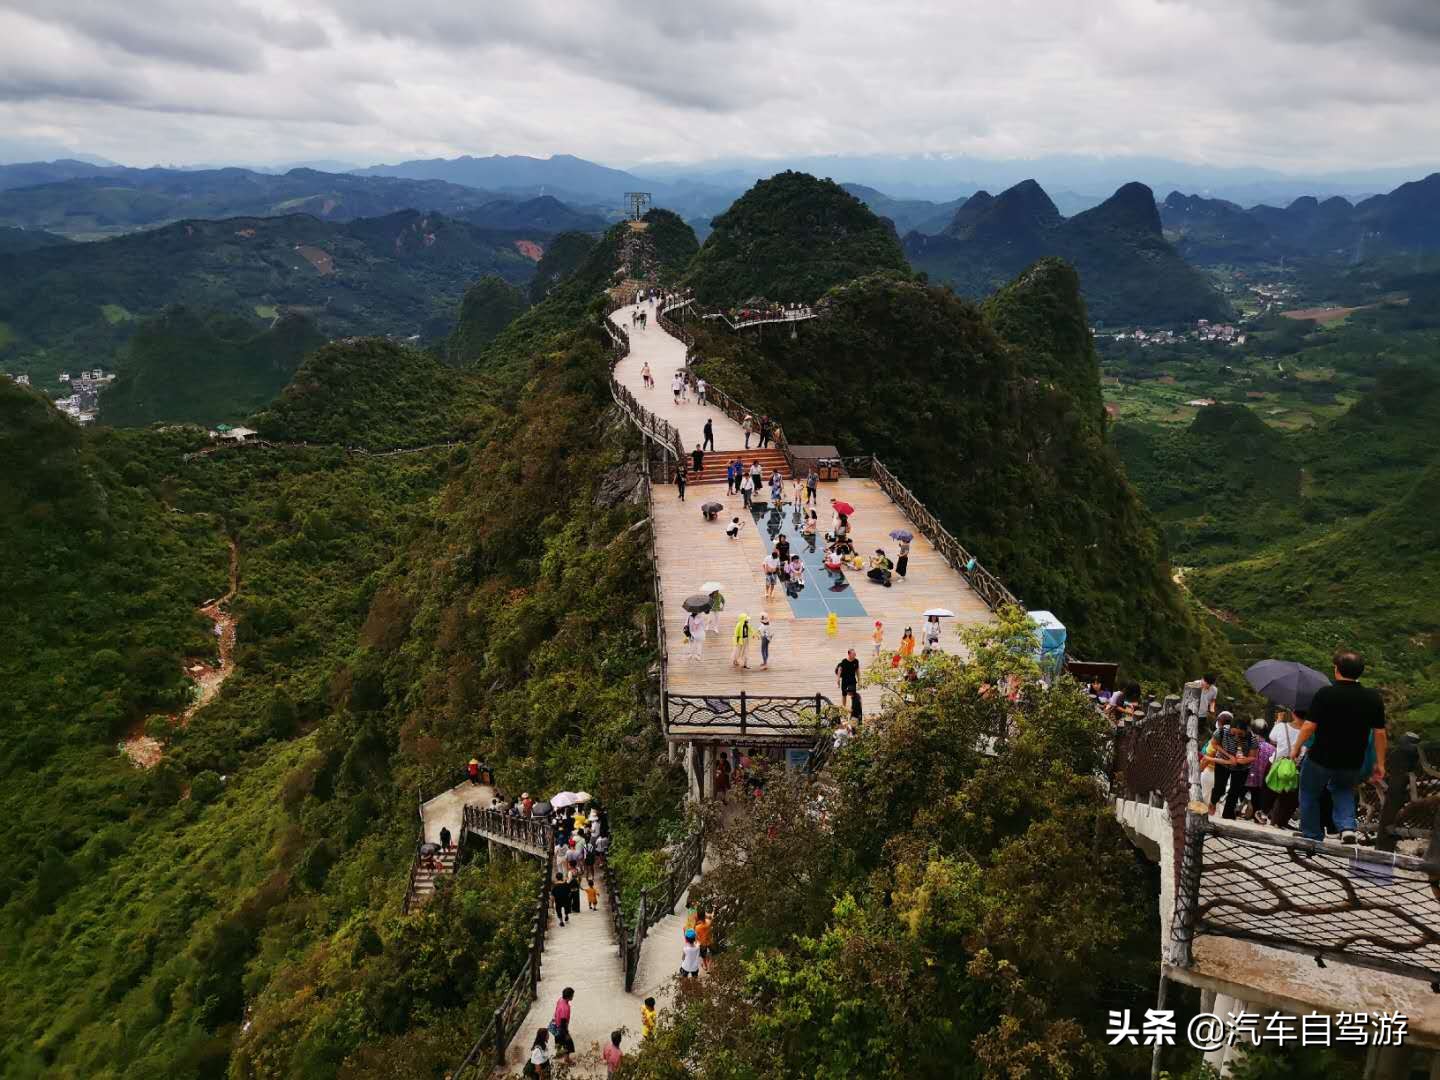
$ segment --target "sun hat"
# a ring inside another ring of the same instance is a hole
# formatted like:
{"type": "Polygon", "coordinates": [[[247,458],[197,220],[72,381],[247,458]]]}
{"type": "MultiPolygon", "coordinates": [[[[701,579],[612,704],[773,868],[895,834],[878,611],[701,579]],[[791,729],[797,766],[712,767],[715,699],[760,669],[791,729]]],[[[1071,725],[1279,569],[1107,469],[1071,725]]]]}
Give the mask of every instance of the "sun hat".
{"type": "Polygon", "coordinates": [[[768,624],[770,620],[768,614],[762,613],[760,616],[760,622],[768,624]]]}
{"type": "Polygon", "coordinates": [[[685,939],[688,941],[692,941],[696,939],[696,931],[692,928],[687,928],[685,931],[685,939]]]}

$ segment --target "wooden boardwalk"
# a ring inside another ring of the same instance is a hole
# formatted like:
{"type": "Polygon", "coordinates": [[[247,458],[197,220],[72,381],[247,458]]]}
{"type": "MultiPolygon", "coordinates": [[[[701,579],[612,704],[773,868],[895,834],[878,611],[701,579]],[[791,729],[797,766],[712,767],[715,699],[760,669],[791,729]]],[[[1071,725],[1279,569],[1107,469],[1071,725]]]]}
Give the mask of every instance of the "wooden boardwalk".
{"type": "MultiPolygon", "coordinates": [[[[888,664],[906,625],[923,645],[923,610],[933,607],[949,608],[958,618],[946,620],[942,648],[955,649],[954,635],[958,625],[989,621],[993,615],[960,574],[949,567],[879,486],[863,478],[820,483],[819,508],[822,533],[830,520],[829,499],[840,498],[856,507],[851,522],[857,551],[865,555],[882,546],[893,561],[897,546],[888,533],[903,527],[915,533],[907,577],[888,589],[852,572],[847,576],[865,615],[838,618],[837,636],[828,636],[826,617],[797,617],[781,588],[767,601],[760,563],[768,552],[768,535],[742,510],[740,496],[726,496],[724,485],[691,486],[683,503],[673,485],[654,488],[654,522],[669,653],[668,683],[671,694],[825,695],[838,702],[834,668],[848,648],[855,648],[865,670],[872,664],[874,621],[883,621],[885,651],[880,662],[888,664]],[[720,616],[720,633],[708,635],[699,660],[692,659],[682,632],[684,599],[711,579],[725,583],[726,610],[720,616]],[[776,629],[769,670],[760,671],[759,643],[752,641],[748,671],[731,666],[733,628],[738,614],[744,612],[757,624],[763,611],[776,629]],[[704,522],[699,505],[714,498],[726,506],[716,523],[704,522]],[[738,515],[745,524],[738,541],[725,536],[725,522],[738,515]]],[[[631,307],[619,309],[611,318],[630,331],[631,353],[616,366],[615,375],[645,405],[677,426],[689,447],[698,442],[705,419],[712,420],[718,458],[723,462],[745,447],[741,428],[717,409],[695,403],[674,405],[669,379],[684,363],[684,346],[657,326],[653,305],[640,306],[651,315],[649,330],[630,329],[631,307]],[[654,390],[645,390],[640,372],[647,361],[657,384],[654,390]]],[[[807,591],[824,601],[829,581],[822,574],[807,577],[807,591]]],[[[874,693],[865,698],[866,712],[878,712],[883,704],[874,693]]]]}

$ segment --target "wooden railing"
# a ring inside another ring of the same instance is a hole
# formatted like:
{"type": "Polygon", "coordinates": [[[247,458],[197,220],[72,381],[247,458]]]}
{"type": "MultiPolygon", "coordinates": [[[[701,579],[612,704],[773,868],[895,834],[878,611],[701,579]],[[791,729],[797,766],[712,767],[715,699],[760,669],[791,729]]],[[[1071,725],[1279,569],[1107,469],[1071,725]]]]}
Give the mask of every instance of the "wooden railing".
{"type": "Polygon", "coordinates": [[[611,342],[610,389],[614,400],[647,439],[654,442],[661,451],[658,466],[662,482],[673,478],[675,468],[684,457],[684,449],[679,431],[665,419],[656,415],[638,402],[628,388],[614,377],[614,366],[630,352],[629,336],[623,327],[616,326],[609,317],[613,312],[626,305],[618,299],[613,299],[606,305],[602,318],[603,328],[611,342]]]}
{"type": "Polygon", "coordinates": [[[543,855],[545,851],[553,849],[553,832],[545,821],[485,808],[468,806],[463,809],[462,832],[473,832],[488,839],[494,839],[513,847],[518,847],[537,855],[543,855]]]}
{"type": "Polygon", "coordinates": [[[703,832],[698,830],[685,838],[669,855],[667,875],[653,895],[650,888],[641,889],[632,925],[627,927],[623,913],[623,887],[611,865],[606,866],[607,890],[609,894],[616,937],[619,943],[626,991],[630,991],[633,987],[644,943],[649,929],[674,912],[675,907],[702,869],[705,849],[703,832]]]}
{"type": "MultiPolygon", "coordinates": [[[[668,312],[684,306],[691,301],[682,297],[676,297],[670,303],[657,306],[657,322],[663,330],[686,344],[687,381],[693,387],[697,378],[687,370],[694,358],[693,351],[696,337],[669,317],[668,312]]],[[[746,417],[750,417],[758,432],[759,419],[762,414],[745,406],[719,388],[706,384],[706,402],[717,407],[729,418],[743,427],[746,417]]],[[[769,433],[775,447],[783,453],[792,474],[795,475],[795,460],[782,426],[772,419],[769,433]]]]}
{"type": "Polygon", "coordinates": [[[530,932],[530,945],[526,959],[517,972],[500,1004],[494,1009],[489,1023],[460,1064],[450,1075],[457,1080],[470,1071],[480,1075],[504,1064],[507,1048],[519,1029],[537,996],[550,906],[550,884],[553,873],[553,848],[540,861],[539,885],[530,932]]]}
{"type": "Polygon", "coordinates": [[[782,310],[771,313],[756,313],[748,317],[733,319],[725,312],[704,313],[701,317],[707,320],[720,320],[734,332],[758,325],[792,323],[813,319],[819,316],[811,307],[797,310],[782,310]]]}

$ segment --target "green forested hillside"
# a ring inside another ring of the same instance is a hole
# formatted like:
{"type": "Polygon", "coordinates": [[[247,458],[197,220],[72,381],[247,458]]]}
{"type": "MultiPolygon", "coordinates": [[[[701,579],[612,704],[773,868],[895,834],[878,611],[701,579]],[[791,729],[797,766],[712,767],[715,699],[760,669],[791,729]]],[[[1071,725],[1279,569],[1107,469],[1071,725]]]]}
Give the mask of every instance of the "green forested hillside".
{"type": "Polygon", "coordinates": [[[445,355],[448,363],[459,366],[472,362],[491,341],[524,311],[527,306],[524,293],[496,275],[487,275],[465,291],[455,326],[446,342],[445,355]]]}
{"type": "Polygon", "coordinates": [[[278,397],[252,419],[256,430],[266,438],[382,450],[454,441],[473,434],[487,410],[487,393],[474,373],[452,370],[422,351],[375,337],[333,342],[310,354],[278,397]]]}
{"type": "Polygon", "coordinates": [[[702,373],[741,400],[780,418],[793,443],[837,444],[844,454],[876,453],[1029,606],[1054,610],[1069,628],[1078,655],[1124,661],[1132,669],[1174,676],[1198,663],[1206,645],[1172,582],[1159,533],[1107,443],[1098,395],[1098,372],[1074,272],[1058,260],[1044,260],[979,308],[944,289],[879,274],[828,292],[825,317],[806,324],[798,338],[745,339],[713,332],[701,342],[702,373]]]}
{"type": "Polygon", "coordinates": [[[538,303],[546,298],[564,278],[575,272],[583,263],[597,242],[595,235],[583,232],[568,231],[555,236],[547,246],[535,270],[535,275],[530,286],[530,298],[532,303],[538,303]]]}
{"type": "Polygon", "coordinates": [[[56,389],[55,372],[76,367],[114,367],[138,320],[176,305],[252,319],[257,333],[281,313],[305,314],[329,337],[372,333],[434,340],[450,331],[465,287],[490,272],[518,285],[528,283],[535,265],[515,248],[513,235],[488,231],[436,215],[407,212],[335,225],[304,216],[184,222],[149,232],[93,243],[64,245],[0,258],[0,358],[5,370],[28,371],[37,387],[56,389]]]}
{"type": "Polygon", "coordinates": [[[24,229],[0,225],[0,254],[20,253],[47,247],[63,245],[70,242],[65,237],[36,229],[24,229]]]}
{"type": "MultiPolygon", "coordinates": [[[[595,422],[608,400],[605,356],[591,323],[570,322],[544,337],[498,389],[514,404],[504,412],[453,403],[471,434],[460,447],[377,459],[333,449],[243,449],[182,460],[204,438],[192,430],[76,430],[38,396],[0,382],[0,456],[7,564],[0,648],[8,745],[0,802],[7,818],[0,932],[7,991],[0,1000],[0,1070],[6,1077],[434,1077],[453,1067],[488,1020],[507,972],[526,946],[529,882],[508,863],[466,870],[417,916],[399,914],[414,840],[414,798],[474,753],[488,758],[514,787],[587,789],[606,800],[626,851],[655,848],[672,822],[682,785],[638,699],[654,650],[645,633],[646,546],[637,508],[596,499],[607,470],[623,466],[634,447],[595,422]],[[227,539],[239,552],[235,670],[217,698],[180,727],[153,716],[145,727],[165,748],[160,765],[142,772],[115,753],[116,734],[179,699],[179,659],[215,648],[193,607],[224,590],[227,539]]],[[[411,390],[458,374],[385,342],[337,343],[315,354],[275,413],[304,433],[371,445],[416,428],[411,390]]]]}
{"type": "Polygon", "coordinates": [[[291,378],[305,356],[325,342],[309,318],[298,315],[283,316],[267,329],[256,332],[254,320],[221,315],[206,316],[181,306],[142,323],[129,343],[113,384],[100,395],[100,422],[116,426],[141,426],[155,421],[184,422],[212,425],[222,421],[237,422],[270,402],[291,378]]]}
{"type": "Polygon", "coordinates": [[[712,222],[713,230],[684,278],[704,304],[731,307],[757,297],[776,302],[812,302],[829,288],[870,272],[885,271],[906,272],[906,261],[892,228],[836,183],[789,170],[759,182],[712,222]]]}

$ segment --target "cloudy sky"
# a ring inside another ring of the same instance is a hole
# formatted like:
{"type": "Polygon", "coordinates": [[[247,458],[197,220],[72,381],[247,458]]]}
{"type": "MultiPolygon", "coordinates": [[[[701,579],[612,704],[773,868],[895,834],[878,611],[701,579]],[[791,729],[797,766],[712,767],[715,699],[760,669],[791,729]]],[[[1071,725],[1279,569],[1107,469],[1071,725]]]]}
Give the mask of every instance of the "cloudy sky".
{"type": "Polygon", "coordinates": [[[609,0],[528,0],[513,2],[438,0],[0,0],[0,160],[83,152],[129,164],[338,160],[365,163],[468,153],[571,153],[612,164],[829,153],[948,153],[1001,158],[1054,154],[1150,154],[1196,162],[1316,171],[1431,162],[1440,141],[1440,0],[1014,0],[985,4],[938,0],[720,0],[644,6],[609,0]]]}

